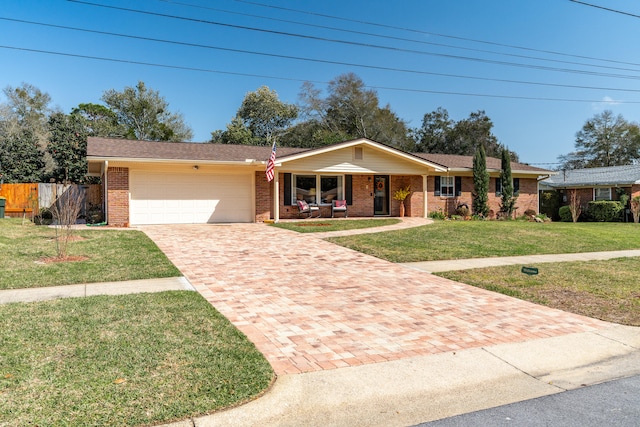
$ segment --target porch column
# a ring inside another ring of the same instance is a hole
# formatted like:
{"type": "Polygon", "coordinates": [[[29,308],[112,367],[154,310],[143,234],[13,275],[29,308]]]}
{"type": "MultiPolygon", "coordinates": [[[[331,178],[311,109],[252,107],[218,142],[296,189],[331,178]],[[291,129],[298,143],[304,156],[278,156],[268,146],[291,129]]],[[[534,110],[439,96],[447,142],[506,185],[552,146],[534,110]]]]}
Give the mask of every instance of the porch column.
{"type": "Polygon", "coordinates": [[[274,207],[273,212],[274,222],[279,222],[279,175],[278,171],[274,167],[274,178],[273,182],[274,194],[273,201],[274,199],[274,207]]]}
{"type": "Polygon", "coordinates": [[[428,199],[428,194],[427,181],[428,175],[422,175],[423,183],[423,216],[424,218],[428,218],[428,202],[427,197],[428,199]]]}

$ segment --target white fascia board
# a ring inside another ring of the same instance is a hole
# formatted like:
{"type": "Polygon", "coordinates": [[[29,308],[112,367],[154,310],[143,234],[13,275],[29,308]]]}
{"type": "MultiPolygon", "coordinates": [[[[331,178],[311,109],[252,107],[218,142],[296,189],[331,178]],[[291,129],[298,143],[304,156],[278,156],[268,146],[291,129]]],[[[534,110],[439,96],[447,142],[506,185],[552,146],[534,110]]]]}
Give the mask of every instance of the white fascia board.
{"type": "Polygon", "coordinates": [[[322,154],[340,149],[348,148],[354,146],[365,145],[377,150],[385,152],[393,156],[399,157],[411,162],[433,168],[437,172],[447,172],[447,168],[444,166],[436,164],[412,155],[375,142],[367,139],[359,139],[351,141],[345,142],[323,147],[284,157],[280,159],[281,164],[291,161],[322,154]]]}
{"type": "Polygon", "coordinates": [[[106,161],[124,163],[139,163],[162,164],[190,164],[197,163],[201,165],[223,165],[246,166],[252,166],[259,165],[266,162],[258,162],[253,159],[246,159],[242,161],[224,161],[189,159],[156,159],[142,158],[120,157],[99,157],[87,156],[87,162],[101,162],[106,161]]]}

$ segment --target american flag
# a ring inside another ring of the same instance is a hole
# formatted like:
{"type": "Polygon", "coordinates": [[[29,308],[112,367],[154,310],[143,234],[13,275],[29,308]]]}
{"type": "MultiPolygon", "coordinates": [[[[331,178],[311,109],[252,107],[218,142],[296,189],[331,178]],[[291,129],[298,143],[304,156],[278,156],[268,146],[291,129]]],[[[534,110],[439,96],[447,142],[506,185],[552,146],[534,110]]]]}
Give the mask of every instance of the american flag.
{"type": "Polygon", "coordinates": [[[274,179],[276,154],[276,142],[274,141],[271,152],[271,154],[267,163],[266,170],[266,177],[269,182],[270,182],[274,179]]]}

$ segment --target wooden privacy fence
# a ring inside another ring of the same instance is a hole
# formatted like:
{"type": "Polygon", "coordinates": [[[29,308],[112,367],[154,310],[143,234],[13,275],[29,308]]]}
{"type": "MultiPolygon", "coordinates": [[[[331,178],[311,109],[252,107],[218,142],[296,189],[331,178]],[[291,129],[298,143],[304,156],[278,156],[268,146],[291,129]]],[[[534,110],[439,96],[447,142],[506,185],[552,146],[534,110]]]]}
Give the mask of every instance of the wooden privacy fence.
{"type": "MultiPolygon", "coordinates": [[[[17,216],[28,215],[32,217],[40,212],[41,209],[50,208],[55,201],[55,197],[62,197],[68,187],[61,184],[39,183],[20,183],[16,184],[2,184],[0,187],[0,196],[6,197],[5,216],[17,216]]],[[[101,206],[102,202],[102,186],[98,184],[93,184],[89,185],[81,185],[77,186],[84,193],[84,201],[81,213],[82,215],[86,214],[87,207],[96,206],[101,206]]]]}

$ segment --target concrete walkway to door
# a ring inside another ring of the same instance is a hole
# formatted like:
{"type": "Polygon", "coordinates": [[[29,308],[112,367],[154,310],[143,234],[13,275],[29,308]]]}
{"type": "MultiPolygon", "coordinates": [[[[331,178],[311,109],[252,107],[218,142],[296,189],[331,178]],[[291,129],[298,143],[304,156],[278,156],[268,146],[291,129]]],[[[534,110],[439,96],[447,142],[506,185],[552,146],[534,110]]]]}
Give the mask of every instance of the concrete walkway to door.
{"type": "Polygon", "coordinates": [[[152,238],[203,296],[247,336],[267,358],[278,375],[325,370],[462,350],[598,330],[610,325],[604,322],[544,307],[441,278],[366,255],[317,239],[262,224],[209,225],[146,226],[141,229],[152,238]]]}

